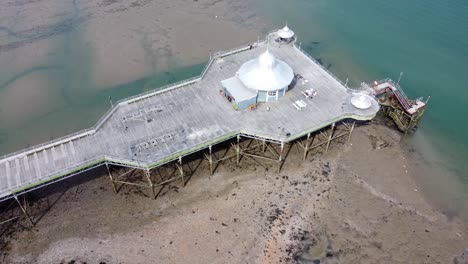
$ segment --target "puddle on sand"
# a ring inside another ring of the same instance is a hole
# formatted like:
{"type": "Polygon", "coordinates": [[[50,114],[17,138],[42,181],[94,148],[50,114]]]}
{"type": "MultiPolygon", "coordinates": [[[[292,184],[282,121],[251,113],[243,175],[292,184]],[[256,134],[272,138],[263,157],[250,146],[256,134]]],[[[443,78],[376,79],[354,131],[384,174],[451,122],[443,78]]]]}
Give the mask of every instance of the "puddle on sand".
{"type": "Polygon", "coordinates": [[[338,253],[333,250],[329,238],[325,233],[313,234],[309,232],[305,231],[304,232],[298,246],[298,250],[294,256],[294,260],[301,264],[331,264],[338,263],[338,253]]]}

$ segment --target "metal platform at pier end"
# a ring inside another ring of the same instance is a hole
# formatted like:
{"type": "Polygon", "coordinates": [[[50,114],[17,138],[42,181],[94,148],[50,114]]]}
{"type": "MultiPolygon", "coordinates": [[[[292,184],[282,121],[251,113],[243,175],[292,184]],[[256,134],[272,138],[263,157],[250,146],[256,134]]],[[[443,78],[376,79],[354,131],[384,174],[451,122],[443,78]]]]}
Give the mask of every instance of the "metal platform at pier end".
{"type": "Polygon", "coordinates": [[[212,56],[205,70],[199,77],[181,82],[165,88],[133,97],[118,103],[92,128],[5,156],[0,158],[0,202],[27,191],[104,164],[113,164],[150,171],[149,170],[221,142],[240,136],[253,138],[280,144],[286,144],[344,119],[371,120],[380,109],[376,100],[370,108],[363,110],[352,106],[350,102],[353,92],[304,52],[294,43],[278,43],[271,39],[243,46],[233,50],[218,53],[212,56]],[[222,87],[221,82],[236,75],[239,68],[244,62],[257,57],[266,50],[267,46],[271,53],[291,66],[295,75],[303,77],[278,101],[259,105],[255,110],[245,109],[241,111],[234,110],[232,106],[219,92],[222,87]],[[304,98],[304,91],[313,88],[317,95],[311,99],[304,98]],[[294,103],[301,100],[307,104],[298,110],[294,103]]]}

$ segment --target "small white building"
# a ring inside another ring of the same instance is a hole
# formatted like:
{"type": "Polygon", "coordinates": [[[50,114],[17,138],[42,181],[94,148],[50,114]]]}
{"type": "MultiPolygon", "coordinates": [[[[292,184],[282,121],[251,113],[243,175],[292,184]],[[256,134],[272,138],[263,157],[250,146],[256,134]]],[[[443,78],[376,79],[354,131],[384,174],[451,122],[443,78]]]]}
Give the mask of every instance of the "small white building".
{"type": "Polygon", "coordinates": [[[225,89],[225,93],[235,105],[236,110],[246,108],[258,102],[264,102],[275,101],[285,95],[294,78],[294,73],[291,67],[280,59],[277,59],[268,49],[257,58],[246,62],[240,68],[238,72],[238,76],[222,81],[222,84],[225,89]]]}
{"type": "Polygon", "coordinates": [[[277,33],[276,33],[280,40],[289,42],[293,40],[294,40],[295,35],[294,31],[293,31],[286,25],[285,27],[277,31],[277,33]]]}

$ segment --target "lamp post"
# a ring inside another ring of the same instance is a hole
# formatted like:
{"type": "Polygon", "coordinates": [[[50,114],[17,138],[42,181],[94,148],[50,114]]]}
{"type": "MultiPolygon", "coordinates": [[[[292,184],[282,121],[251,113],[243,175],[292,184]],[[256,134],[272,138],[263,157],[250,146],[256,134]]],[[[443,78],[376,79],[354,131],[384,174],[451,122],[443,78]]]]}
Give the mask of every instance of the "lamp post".
{"type": "Polygon", "coordinates": [[[402,72],[400,72],[400,73],[397,84],[399,85],[399,84],[404,73],[402,72]]]}

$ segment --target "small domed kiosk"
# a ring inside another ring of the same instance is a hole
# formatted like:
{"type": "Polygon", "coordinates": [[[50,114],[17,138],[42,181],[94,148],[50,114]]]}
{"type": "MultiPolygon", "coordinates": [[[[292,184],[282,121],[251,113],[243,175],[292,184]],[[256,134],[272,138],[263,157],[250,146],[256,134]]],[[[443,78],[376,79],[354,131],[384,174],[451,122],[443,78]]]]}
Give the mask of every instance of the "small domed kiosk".
{"type": "Polygon", "coordinates": [[[275,58],[268,50],[255,59],[247,62],[242,65],[239,70],[239,78],[244,85],[249,89],[257,91],[258,93],[257,101],[261,102],[265,102],[277,100],[285,94],[294,77],[293,69],[283,61],[275,58]]]}
{"type": "Polygon", "coordinates": [[[277,31],[277,36],[278,36],[280,40],[288,42],[292,41],[294,39],[295,35],[294,31],[293,31],[286,25],[285,27],[277,31]]]}
{"type": "Polygon", "coordinates": [[[285,95],[294,78],[294,73],[291,67],[281,60],[275,58],[268,49],[257,58],[246,62],[239,69],[237,76],[223,81],[222,84],[225,89],[224,93],[229,99],[235,103],[235,108],[239,109],[246,108],[258,102],[266,102],[275,101],[285,95]]]}
{"type": "Polygon", "coordinates": [[[373,98],[366,94],[360,93],[354,93],[351,99],[351,104],[356,108],[363,110],[368,109],[372,106],[372,102],[375,101],[373,98]]]}

